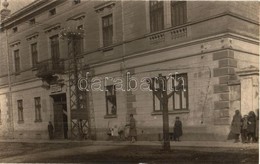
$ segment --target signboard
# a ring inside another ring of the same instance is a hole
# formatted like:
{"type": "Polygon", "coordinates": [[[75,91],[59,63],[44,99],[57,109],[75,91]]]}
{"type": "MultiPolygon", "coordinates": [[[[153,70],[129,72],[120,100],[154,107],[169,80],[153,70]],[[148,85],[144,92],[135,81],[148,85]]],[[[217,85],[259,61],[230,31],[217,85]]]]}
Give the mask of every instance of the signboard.
{"type": "Polygon", "coordinates": [[[52,93],[61,92],[62,90],[62,89],[61,85],[57,84],[53,85],[50,85],[51,94],[52,93]]]}
{"type": "Polygon", "coordinates": [[[87,114],[87,110],[81,110],[83,109],[80,110],[76,109],[78,110],[75,109],[73,110],[71,110],[71,118],[74,119],[78,119],[87,120],[88,119],[87,114]]]}

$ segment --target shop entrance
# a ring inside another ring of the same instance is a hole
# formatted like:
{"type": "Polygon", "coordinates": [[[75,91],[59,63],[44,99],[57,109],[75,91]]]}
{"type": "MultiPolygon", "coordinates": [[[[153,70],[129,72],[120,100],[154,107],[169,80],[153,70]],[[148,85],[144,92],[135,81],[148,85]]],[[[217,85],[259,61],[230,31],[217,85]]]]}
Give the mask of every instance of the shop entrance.
{"type": "Polygon", "coordinates": [[[54,120],[54,138],[57,139],[67,139],[68,137],[68,125],[67,112],[66,95],[65,93],[61,94],[55,95],[50,96],[53,98],[53,102],[54,120]]]}

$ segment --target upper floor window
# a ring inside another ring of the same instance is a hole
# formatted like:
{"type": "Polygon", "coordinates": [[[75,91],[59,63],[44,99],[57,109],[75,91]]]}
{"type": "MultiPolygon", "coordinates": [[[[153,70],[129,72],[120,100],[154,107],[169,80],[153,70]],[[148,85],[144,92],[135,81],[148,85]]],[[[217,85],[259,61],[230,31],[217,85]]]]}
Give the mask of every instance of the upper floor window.
{"type": "Polygon", "coordinates": [[[40,97],[36,97],[34,98],[35,104],[35,121],[37,122],[41,121],[41,101],[40,97]]]}
{"type": "Polygon", "coordinates": [[[187,21],[187,14],[186,3],[187,5],[186,1],[171,1],[171,15],[172,21],[171,19],[172,25],[173,26],[178,26],[186,23],[187,21]]]}
{"type": "MultiPolygon", "coordinates": [[[[83,40],[83,36],[82,38],[78,38],[76,41],[76,49],[77,53],[75,54],[80,55],[83,51],[83,44],[84,46],[83,40]]],[[[77,28],[77,29],[82,30],[83,30],[83,25],[79,25],[77,28]]]]}
{"type": "Polygon", "coordinates": [[[116,95],[115,85],[109,85],[111,86],[106,86],[106,112],[107,115],[116,115],[117,113],[116,95]]]}
{"type": "Polygon", "coordinates": [[[38,54],[37,47],[37,43],[33,43],[35,44],[31,44],[31,48],[32,62],[32,66],[35,67],[38,61],[38,54]]]}
{"type": "Polygon", "coordinates": [[[82,1],[80,0],[73,0],[74,2],[74,4],[78,4],[82,1]]]}
{"type": "Polygon", "coordinates": [[[19,50],[20,49],[14,51],[14,63],[15,65],[14,64],[15,68],[15,72],[20,72],[20,57],[19,50]]]}
{"type": "Polygon", "coordinates": [[[50,43],[51,51],[51,57],[53,65],[53,67],[57,66],[59,64],[58,61],[59,63],[60,53],[60,49],[59,40],[59,36],[57,35],[55,35],[51,37],[50,38],[51,45],[50,43]]]}
{"type": "Polygon", "coordinates": [[[23,122],[24,121],[23,112],[23,100],[17,100],[18,114],[18,122],[23,122]]]}
{"type": "Polygon", "coordinates": [[[103,38],[103,44],[104,48],[106,46],[112,45],[113,41],[113,23],[112,14],[109,15],[102,18],[102,22],[103,38]]]}
{"type": "Polygon", "coordinates": [[[15,27],[12,29],[14,34],[15,33],[19,30],[17,29],[19,28],[15,27]]]}
{"type": "Polygon", "coordinates": [[[163,1],[150,1],[150,26],[151,32],[154,32],[159,31],[164,29],[164,16],[163,1]]]}
{"type": "Polygon", "coordinates": [[[54,8],[50,10],[49,11],[49,15],[51,16],[56,14],[56,9],[54,8]]]}
{"type": "Polygon", "coordinates": [[[30,25],[34,25],[36,22],[35,23],[35,18],[31,19],[30,18],[29,23],[30,25]]]}

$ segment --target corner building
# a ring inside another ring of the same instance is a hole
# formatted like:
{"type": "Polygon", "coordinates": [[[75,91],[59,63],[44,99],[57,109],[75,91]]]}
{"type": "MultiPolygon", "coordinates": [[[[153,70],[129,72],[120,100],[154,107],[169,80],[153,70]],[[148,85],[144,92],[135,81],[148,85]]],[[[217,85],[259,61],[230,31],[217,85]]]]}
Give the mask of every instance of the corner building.
{"type": "Polygon", "coordinates": [[[185,90],[181,89],[175,92],[169,99],[168,107],[170,132],[173,128],[175,117],[179,116],[183,124],[183,133],[182,140],[226,140],[235,110],[240,110],[243,115],[251,111],[256,111],[259,106],[259,2],[246,2],[224,1],[219,2],[207,1],[200,2],[192,1],[75,1],[38,0],[21,9],[2,20],[0,63],[0,88],[1,130],[0,135],[7,138],[38,139],[48,139],[47,125],[50,120],[54,126],[56,139],[77,139],[77,130],[88,133],[86,138],[101,140],[108,140],[108,129],[112,130],[113,135],[117,135],[118,130],[126,124],[130,114],[134,114],[137,124],[137,140],[159,140],[162,135],[162,106],[155,92],[141,90],[139,85],[145,86],[145,80],[141,81],[145,76],[153,79],[159,75],[166,76],[173,74],[177,78],[183,79],[182,83],[176,80],[168,81],[168,85],[184,86],[185,90]],[[70,68],[71,64],[71,58],[76,51],[79,72],[83,72],[78,78],[84,78],[84,74],[89,73],[96,88],[101,83],[103,90],[87,92],[80,101],[85,103],[85,110],[74,109],[75,102],[73,98],[73,73],[70,68]],[[60,34],[64,28],[68,30],[75,29],[84,29],[84,37],[77,40],[73,52],[69,46],[70,40],[61,38],[60,34]],[[115,82],[109,80],[105,81],[107,77],[121,80],[116,82],[134,88],[136,83],[139,89],[133,90],[116,90],[115,82]],[[138,83],[127,81],[127,72],[130,79],[136,78],[138,83]]]}

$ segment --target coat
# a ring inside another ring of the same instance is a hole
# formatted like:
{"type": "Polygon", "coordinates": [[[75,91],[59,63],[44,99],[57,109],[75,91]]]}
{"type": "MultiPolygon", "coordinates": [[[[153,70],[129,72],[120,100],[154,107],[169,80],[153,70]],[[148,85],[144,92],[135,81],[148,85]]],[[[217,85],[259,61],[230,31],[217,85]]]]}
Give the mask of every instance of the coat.
{"type": "Polygon", "coordinates": [[[178,120],[176,121],[175,122],[173,130],[174,134],[175,137],[179,137],[182,136],[182,122],[180,120],[178,120]]]}
{"type": "Polygon", "coordinates": [[[241,126],[242,124],[241,120],[242,118],[240,114],[235,114],[233,117],[233,119],[231,125],[231,132],[234,134],[240,134],[241,130],[241,126]]]}
{"type": "Polygon", "coordinates": [[[251,116],[248,117],[248,125],[247,129],[249,133],[255,133],[256,127],[256,117],[251,115],[251,116]]]}
{"type": "Polygon", "coordinates": [[[129,132],[129,136],[133,137],[137,136],[136,126],[136,122],[134,118],[130,118],[130,122],[129,126],[130,126],[129,132]]]}

